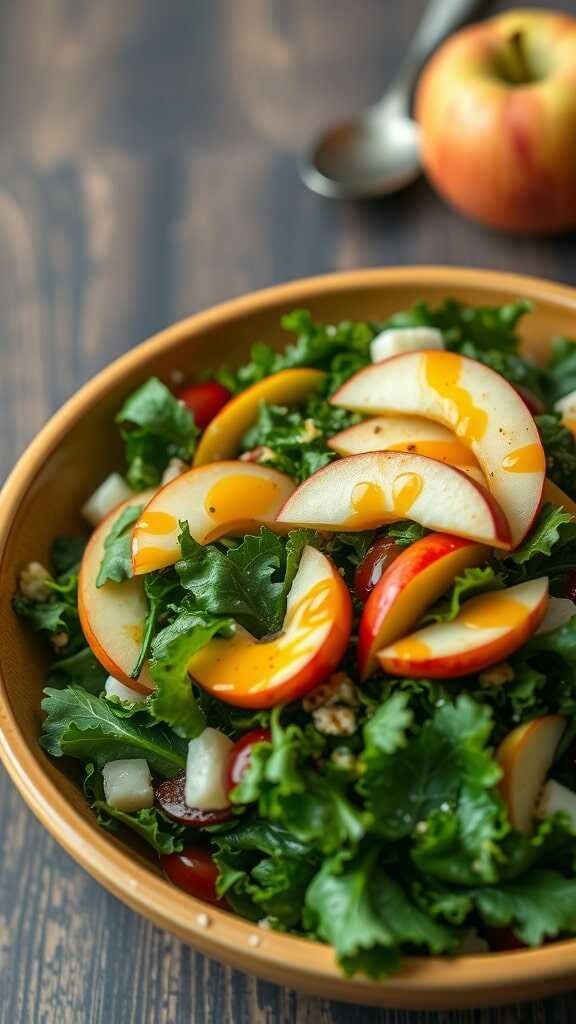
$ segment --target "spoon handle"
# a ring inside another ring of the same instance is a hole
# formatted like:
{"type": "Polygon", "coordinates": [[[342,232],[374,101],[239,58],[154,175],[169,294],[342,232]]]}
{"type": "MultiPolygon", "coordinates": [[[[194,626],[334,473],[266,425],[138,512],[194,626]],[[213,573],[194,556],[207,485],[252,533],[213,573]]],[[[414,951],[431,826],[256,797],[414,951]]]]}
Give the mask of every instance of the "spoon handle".
{"type": "Polygon", "coordinates": [[[411,95],[422,65],[445,37],[474,15],[481,4],[481,0],[430,0],[404,59],[390,86],[381,100],[376,103],[372,109],[376,113],[380,112],[389,114],[391,105],[397,108],[398,112],[410,114],[411,95]]]}

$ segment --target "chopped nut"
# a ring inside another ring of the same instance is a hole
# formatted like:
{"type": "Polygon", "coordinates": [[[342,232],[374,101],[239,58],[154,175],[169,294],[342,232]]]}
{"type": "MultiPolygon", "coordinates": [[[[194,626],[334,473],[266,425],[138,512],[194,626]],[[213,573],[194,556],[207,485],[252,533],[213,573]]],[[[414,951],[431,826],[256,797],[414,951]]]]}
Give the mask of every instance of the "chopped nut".
{"type": "Polygon", "coordinates": [[[52,593],[51,587],[47,586],[47,582],[52,580],[52,577],[48,570],[39,562],[34,561],[27,564],[20,573],[19,580],[19,588],[23,596],[36,603],[41,603],[48,600],[52,593]]]}
{"type": "Polygon", "coordinates": [[[343,672],[336,672],[327,681],[321,684],[303,698],[303,709],[309,712],[320,707],[342,704],[351,707],[356,707],[358,703],[354,684],[348,675],[343,672]]]}
{"type": "Polygon", "coordinates": [[[321,432],[317,427],[313,419],[308,417],[304,422],[304,428],[300,435],[300,441],[303,443],[307,443],[312,441],[321,436],[321,432]]]}
{"type": "Polygon", "coordinates": [[[268,446],[260,445],[240,455],[239,459],[241,461],[253,463],[262,463],[270,461],[274,461],[274,451],[268,446]]]}
{"type": "Polygon", "coordinates": [[[354,734],[357,728],[356,717],[354,710],[348,707],[338,706],[318,707],[312,712],[312,716],[315,728],[321,733],[325,735],[341,736],[354,734]]]}
{"type": "Polygon", "coordinates": [[[50,641],[55,650],[60,650],[67,646],[69,639],[69,635],[63,630],[59,630],[61,631],[54,632],[50,634],[50,641]]]}
{"type": "Polygon", "coordinates": [[[514,678],[514,671],[510,664],[506,662],[502,662],[491,667],[485,671],[479,674],[479,680],[481,685],[494,686],[499,686],[512,681],[514,678]]]}
{"type": "Polygon", "coordinates": [[[190,468],[183,460],[177,457],[172,457],[162,475],[161,484],[164,485],[171,482],[176,479],[190,468]]]}

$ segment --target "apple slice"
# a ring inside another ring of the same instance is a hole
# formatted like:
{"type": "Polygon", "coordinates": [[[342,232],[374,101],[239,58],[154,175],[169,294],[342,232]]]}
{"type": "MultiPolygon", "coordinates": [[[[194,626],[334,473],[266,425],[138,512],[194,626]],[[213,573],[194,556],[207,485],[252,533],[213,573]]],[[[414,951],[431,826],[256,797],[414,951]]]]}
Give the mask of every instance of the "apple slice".
{"type": "Polygon", "coordinates": [[[543,501],[548,502],[564,509],[571,514],[576,515],[576,502],[571,498],[559,487],[550,479],[546,478],[543,491],[543,501]]]}
{"type": "Polygon", "coordinates": [[[110,581],[98,588],[96,583],[104,551],[105,540],[113,524],[125,509],[132,506],[145,504],[153,492],[134,496],[115,508],[99,525],[93,533],[85,550],[80,567],[78,583],[78,609],[81,626],[87,641],[94,654],[110,675],[134,691],[147,694],[155,688],[146,664],[137,680],[131,678],[130,673],[137,661],[140,651],[148,605],[142,580],[134,578],[118,583],[110,581]]]}
{"type": "Polygon", "coordinates": [[[340,575],[331,560],[310,545],[304,551],[288,597],[282,632],[270,639],[258,641],[242,627],[236,626],[235,635],[229,639],[215,638],[194,656],[189,665],[189,672],[202,688],[221,700],[242,707],[265,708],[298,698],[322,682],[338,665],[347,647],[351,630],[352,608],[349,593],[340,575]]]}
{"type": "Polygon", "coordinates": [[[470,475],[480,483],[485,483],[484,477],[470,448],[457,439],[453,432],[439,423],[414,416],[383,416],[368,419],[337,434],[328,440],[327,445],[343,457],[375,451],[386,451],[409,452],[426,456],[456,467],[470,475]]]}
{"type": "Polygon", "coordinates": [[[331,399],[334,405],[366,414],[399,413],[424,416],[451,428],[464,443],[470,446],[480,465],[490,489],[508,520],[513,546],[518,546],[529,531],[540,506],[545,476],[545,455],[536,424],[525,403],[512,386],[496,372],[473,360],[445,350],[402,354],[360,371],[347,381],[331,399]]]}
{"type": "Polygon", "coordinates": [[[501,743],[496,753],[496,758],[503,772],[500,782],[500,791],[507,807],[510,822],[515,829],[526,834],[531,832],[539,800],[558,745],[566,725],[566,719],[558,715],[549,715],[522,724],[510,732],[501,743]]]}
{"type": "Polygon", "coordinates": [[[282,371],[264,379],[251,386],[229,401],[208,425],[199,442],[194,459],[194,466],[201,466],[212,462],[235,457],[239,451],[242,437],[257,418],[260,406],[263,402],[280,405],[293,405],[302,402],[310,392],[320,389],[326,376],[323,371],[307,368],[296,368],[282,371]]]}
{"type": "Polygon", "coordinates": [[[289,477],[267,466],[235,460],[212,463],[187,471],[156,492],[136,523],[133,531],[132,554],[134,576],[143,574],[174,564],[181,556],[179,541],[180,521],[187,521],[191,535],[197,542],[204,544],[226,534],[245,533],[263,524],[273,525],[278,511],[296,486],[289,477]]]}
{"type": "Polygon", "coordinates": [[[410,519],[430,529],[454,534],[507,549],[510,543],[508,525],[500,509],[486,488],[452,466],[423,456],[407,453],[377,452],[353,456],[333,462],[319,470],[300,485],[287,500],[277,517],[277,522],[282,525],[305,526],[331,531],[360,531],[403,519],[410,519]]]}
{"type": "Polygon", "coordinates": [[[548,578],[540,578],[502,590],[480,595],[467,601],[454,621],[427,626],[380,650],[376,656],[385,672],[403,677],[454,678],[478,672],[510,655],[530,637],[545,615],[548,599],[548,578]]]}
{"type": "Polygon", "coordinates": [[[479,565],[488,556],[488,549],[483,545],[448,534],[432,533],[402,551],[383,574],[372,591],[363,610],[359,624],[358,663],[361,678],[365,679],[377,668],[376,652],[406,634],[418,621],[426,609],[434,603],[466,568],[479,565]]]}
{"type": "Polygon", "coordinates": [[[561,811],[569,817],[572,830],[576,832],[576,793],[567,787],[553,780],[548,780],[545,784],[536,811],[536,817],[544,819],[561,811]]]}

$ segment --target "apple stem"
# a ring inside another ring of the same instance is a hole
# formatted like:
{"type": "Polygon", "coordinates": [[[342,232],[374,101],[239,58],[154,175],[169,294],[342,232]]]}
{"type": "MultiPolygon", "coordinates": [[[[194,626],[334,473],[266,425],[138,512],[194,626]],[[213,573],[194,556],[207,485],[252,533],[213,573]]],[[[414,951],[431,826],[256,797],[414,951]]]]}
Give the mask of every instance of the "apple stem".
{"type": "Polygon", "coordinates": [[[524,34],[518,30],[510,35],[506,47],[503,52],[504,66],[508,80],[512,84],[518,85],[530,83],[532,77],[526,55],[524,34]]]}

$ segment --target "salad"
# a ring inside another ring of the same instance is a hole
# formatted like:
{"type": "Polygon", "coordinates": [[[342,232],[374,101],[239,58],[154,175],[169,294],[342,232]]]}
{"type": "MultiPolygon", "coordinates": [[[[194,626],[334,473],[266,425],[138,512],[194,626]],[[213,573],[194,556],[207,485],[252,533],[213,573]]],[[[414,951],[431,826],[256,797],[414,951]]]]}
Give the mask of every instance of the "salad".
{"type": "Polygon", "coordinates": [[[518,327],[528,302],[473,309],[448,299],[435,309],[421,303],[380,323],[319,324],[300,310],[282,320],[293,339],[281,354],[258,342],[246,365],[191,382],[150,379],[126,399],[116,418],[125,445],[126,467],[106,479],[82,509],[92,535],[54,538],[49,568],[35,561],[23,567],[13,609],[50,643],[54,655],[44,694],[41,745],[51,755],[78,765],[87,799],[103,829],[132,831],[156,850],[165,873],[180,888],[258,923],[330,943],[344,971],[382,978],[399,967],[403,954],[434,955],[538,945],[576,930],[576,344],[554,338],[547,367],[534,364],[519,351],[518,327]]]}

